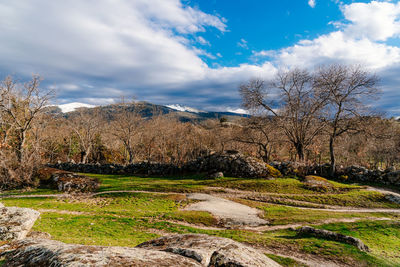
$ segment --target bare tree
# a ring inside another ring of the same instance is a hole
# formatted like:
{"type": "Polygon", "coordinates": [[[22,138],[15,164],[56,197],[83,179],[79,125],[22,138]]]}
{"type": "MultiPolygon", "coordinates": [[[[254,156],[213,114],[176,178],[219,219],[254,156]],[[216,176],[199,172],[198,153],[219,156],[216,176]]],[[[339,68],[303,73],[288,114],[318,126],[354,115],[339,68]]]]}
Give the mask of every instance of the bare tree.
{"type": "Polygon", "coordinates": [[[333,176],[336,168],[335,146],[336,138],[349,131],[356,131],[359,127],[361,118],[368,114],[368,100],[377,96],[378,91],[376,87],[378,80],[377,76],[365,70],[360,66],[330,65],[331,66],[320,67],[316,74],[314,86],[329,95],[329,100],[325,115],[325,121],[329,127],[329,148],[330,152],[331,176],[333,176]]]}
{"type": "MultiPolygon", "coordinates": [[[[2,172],[2,178],[8,180],[12,184],[16,185],[21,182],[30,183],[34,169],[37,167],[39,154],[37,150],[38,146],[37,138],[35,138],[35,134],[32,130],[33,125],[38,121],[42,110],[47,104],[54,93],[53,91],[44,91],[40,89],[40,84],[41,78],[35,74],[29,82],[22,84],[17,82],[10,76],[6,78],[0,84],[0,134],[1,138],[0,151],[0,161],[2,172]]],[[[7,181],[2,181],[3,185],[7,181]]]]}
{"type": "Polygon", "coordinates": [[[261,111],[264,116],[275,116],[277,123],[277,127],[281,128],[289,141],[296,150],[297,154],[299,160],[304,160],[304,150],[311,144],[313,140],[321,131],[323,127],[319,120],[323,109],[326,105],[328,100],[328,96],[314,87],[314,77],[306,70],[295,69],[293,70],[278,73],[274,80],[267,83],[261,80],[252,80],[248,83],[240,86],[240,92],[244,107],[249,109],[261,111]],[[272,98],[271,93],[276,93],[278,97],[272,98]]]}
{"type": "Polygon", "coordinates": [[[259,157],[263,159],[263,161],[267,163],[270,162],[271,156],[274,146],[274,144],[278,142],[277,132],[277,128],[275,126],[275,120],[270,118],[257,117],[253,117],[244,120],[243,127],[240,127],[235,133],[233,140],[239,142],[250,145],[254,145],[257,149],[257,153],[259,157]]]}
{"type": "Polygon", "coordinates": [[[100,134],[100,127],[105,123],[99,111],[99,108],[94,108],[91,113],[87,112],[84,110],[79,110],[75,117],[72,118],[69,122],[69,126],[72,131],[76,136],[79,141],[80,151],[81,149],[81,154],[80,163],[87,163],[96,143],[96,139],[100,134]]]}
{"type": "Polygon", "coordinates": [[[121,142],[124,148],[125,152],[125,163],[133,163],[134,157],[135,143],[134,138],[140,133],[140,129],[143,125],[144,120],[140,113],[141,109],[140,104],[133,103],[129,104],[122,103],[117,105],[118,109],[117,113],[114,117],[111,123],[111,134],[121,142]],[[133,107],[134,109],[130,111],[129,107],[133,107]]]}

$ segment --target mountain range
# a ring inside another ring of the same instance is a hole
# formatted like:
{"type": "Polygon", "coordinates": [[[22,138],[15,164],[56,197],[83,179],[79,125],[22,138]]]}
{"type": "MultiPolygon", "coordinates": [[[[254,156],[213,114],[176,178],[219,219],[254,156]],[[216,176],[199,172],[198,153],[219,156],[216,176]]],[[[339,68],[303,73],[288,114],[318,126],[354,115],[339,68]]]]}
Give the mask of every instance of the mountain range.
{"type": "MultiPolygon", "coordinates": [[[[209,119],[219,119],[224,118],[229,121],[233,121],[243,117],[249,117],[249,115],[247,114],[231,112],[203,111],[186,106],[178,105],[166,105],[166,106],[154,104],[147,102],[134,102],[136,103],[124,104],[113,104],[101,106],[97,106],[101,114],[102,114],[107,118],[112,118],[112,116],[122,108],[133,112],[137,111],[144,117],[152,117],[158,115],[167,115],[174,117],[183,122],[189,122],[201,121],[209,119]]],[[[96,106],[88,104],[73,102],[75,103],[71,103],[47,107],[46,112],[50,113],[55,116],[62,116],[67,118],[75,116],[79,112],[83,112],[92,113],[96,106]]]]}

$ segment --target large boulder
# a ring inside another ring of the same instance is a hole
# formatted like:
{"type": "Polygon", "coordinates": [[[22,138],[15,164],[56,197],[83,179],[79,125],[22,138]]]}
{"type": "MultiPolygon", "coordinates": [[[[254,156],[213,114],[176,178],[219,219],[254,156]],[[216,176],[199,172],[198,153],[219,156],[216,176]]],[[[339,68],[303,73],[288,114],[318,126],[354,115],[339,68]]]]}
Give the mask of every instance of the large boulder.
{"type": "MultiPolygon", "coordinates": [[[[91,246],[68,244],[46,239],[26,239],[4,247],[9,251],[3,253],[6,259],[3,267],[15,267],[24,266],[28,267],[45,266],[97,266],[118,266],[122,267],[129,266],[146,266],[165,267],[169,266],[186,267],[196,267],[202,265],[193,259],[166,252],[149,250],[137,248],[114,247],[91,246]]],[[[1,246],[0,248],[0,256],[1,254],[1,246]]]]}
{"type": "Polygon", "coordinates": [[[204,266],[222,267],[225,266],[239,267],[244,266],[265,267],[272,266],[281,266],[264,255],[264,254],[254,249],[242,244],[226,238],[217,237],[205,235],[185,234],[187,235],[173,235],[164,237],[143,243],[137,246],[143,249],[165,251],[194,259],[199,262],[204,266]]]}
{"type": "Polygon", "coordinates": [[[39,217],[40,213],[34,210],[26,208],[10,207],[2,207],[0,210],[0,241],[16,240],[20,240],[25,238],[33,226],[35,222],[39,217]]]}

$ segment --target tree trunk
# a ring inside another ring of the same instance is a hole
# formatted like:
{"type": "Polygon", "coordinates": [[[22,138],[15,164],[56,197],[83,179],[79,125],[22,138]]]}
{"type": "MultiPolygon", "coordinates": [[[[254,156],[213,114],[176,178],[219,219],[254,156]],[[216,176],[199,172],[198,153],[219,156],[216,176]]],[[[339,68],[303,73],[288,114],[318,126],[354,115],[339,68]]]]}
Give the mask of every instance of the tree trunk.
{"type": "Polygon", "coordinates": [[[335,137],[331,136],[330,139],[329,143],[330,153],[330,158],[331,162],[330,169],[330,177],[333,178],[335,174],[336,170],[336,165],[334,149],[334,145],[335,137]]]}
{"type": "Polygon", "coordinates": [[[91,152],[91,146],[89,146],[85,152],[83,156],[82,161],[83,164],[87,164],[88,162],[88,158],[91,152]]]}
{"type": "Polygon", "coordinates": [[[303,144],[299,143],[298,143],[296,144],[295,145],[296,150],[299,160],[300,161],[304,161],[304,149],[303,144]]]}

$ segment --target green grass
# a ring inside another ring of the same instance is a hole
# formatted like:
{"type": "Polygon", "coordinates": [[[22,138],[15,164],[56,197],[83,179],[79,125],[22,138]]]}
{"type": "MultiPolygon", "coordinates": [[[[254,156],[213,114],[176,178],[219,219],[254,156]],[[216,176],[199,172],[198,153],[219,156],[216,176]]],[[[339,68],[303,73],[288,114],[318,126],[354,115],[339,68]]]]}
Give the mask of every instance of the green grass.
{"type": "Polygon", "coordinates": [[[301,263],[294,260],[290,258],[278,256],[273,254],[266,254],[267,256],[276,262],[283,266],[288,267],[307,267],[307,265],[301,263]]]}
{"type": "Polygon", "coordinates": [[[111,175],[89,174],[82,174],[91,177],[98,178],[101,182],[99,190],[100,192],[113,191],[135,190],[142,191],[172,192],[186,193],[189,192],[197,192],[206,187],[202,184],[204,181],[201,176],[175,177],[165,177],[161,178],[147,177],[146,178],[129,176],[119,175],[111,175]]]}
{"type": "Polygon", "coordinates": [[[192,224],[198,224],[206,226],[215,226],[218,224],[218,220],[209,213],[208,212],[198,211],[194,211],[178,210],[180,211],[175,211],[164,215],[163,218],[167,220],[182,221],[192,224]]]}
{"type": "Polygon", "coordinates": [[[133,218],[121,218],[113,216],[81,215],[75,215],[51,213],[44,213],[34,226],[33,230],[50,233],[53,239],[59,240],[68,243],[75,243],[89,245],[120,246],[135,246],[145,241],[156,238],[160,235],[148,231],[148,229],[144,227],[144,223],[137,219],[133,218]],[[67,232],[66,229],[72,229],[67,232]]]}
{"type": "Polygon", "coordinates": [[[373,255],[390,259],[400,266],[400,221],[360,221],[355,223],[341,223],[322,225],[320,228],[341,233],[345,235],[349,235],[361,239],[371,250],[373,255]]]}
{"type": "MultiPolygon", "coordinates": [[[[251,191],[270,193],[279,193],[302,194],[316,194],[316,192],[307,188],[302,182],[297,179],[289,178],[263,179],[248,179],[230,178],[226,178],[215,181],[210,181],[206,184],[209,186],[222,187],[242,190],[251,191]]],[[[351,185],[341,184],[336,182],[330,181],[333,187],[339,191],[343,190],[344,191],[360,188],[360,187],[351,185]]]]}
{"type": "Polygon", "coordinates": [[[47,194],[45,195],[54,194],[59,194],[60,192],[56,190],[45,188],[34,188],[36,189],[12,190],[4,191],[0,191],[0,198],[1,196],[14,195],[36,195],[47,194]]]}
{"type": "MultiPolygon", "coordinates": [[[[381,221],[377,222],[368,221],[344,224],[340,223],[324,225],[320,227],[358,237],[371,247],[372,253],[359,252],[355,247],[342,243],[305,236],[299,236],[295,230],[286,230],[259,232],[232,229],[220,230],[202,229],[202,226],[216,226],[219,222],[210,214],[206,212],[180,210],[191,202],[180,192],[196,192],[207,191],[209,186],[233,188],[268,193],[277,193],[285,201],[298,200],[321,204],[365,207],[397,207],[384,199],[380,193],[362,190],[358,187],[336,183],[335,187],[344,188],[341,194],[322,194],[305,188],[302,182],[296,179],[286,178],[269,180],[228,178],[205,180],[200,176],[155,178],[146,178],[114,175],[87,175],[101,179],[102,183],[99,191],[104,192],[118,190],[135,190],[173,192],[165,195],[150,193],[109,193],[90,198],[59,199],[55,198],[12,198],[0,200],[7,206],[28,207],[43,211],[33,230],[50,233],[53,239],[69,243],[76,243],[92,245],[135,246],[140,243],[168,233],[200,233],[230,238],[237,241],[272,250],[278,248],[299,253],[318,255],[323,259],[360,266],[399,266],[398,258],[400,245],[399,241],[400,235],[398,223],[381,221]]],[[[394,215],[378,213],[371,214],[359,213],[343,213],[309,210],[245,200],[239,200],[243,203],[258,208],[264,212],[265,218],[275,225],[298,223],[317,223],[331,218],[374,217],[388,216],[395,219],[394,215]]],[[[302,266],[290,259],[268,255],[285,266],[302,266]]],[[[47,194],[52,190],[40,189],[26,194],[47,194]]]]}
{"type": "Polygon", "coordinates": [[[309,202],[317,204],[331,205],[353,207],[376,208],[400,208],[400,205],[387,200],[383,194],[379,192],[363,190],[354,190],[341,194],[326,194],[304,195],[282,195],[279,197],[283,198],[309,202]]]}
{"type": "Polygon", "coordinates": [[[269,221],[271,225],[301,224],[305,224],[320,223],[326,220],[332,219],[353,218],[368,218],[373,217],[380,218],[384,217],[389,218],[396,218],[396,216],[389,213],[363,213],[337,212],[323,211],[317,210],[303,209],[294,207],[290,207],[279,205],[256,202],[257,201],[241,200],[236,200],[236,201],[246,205],[254,207],[259,209],[263,211],[263,217],[269,221]]]}

